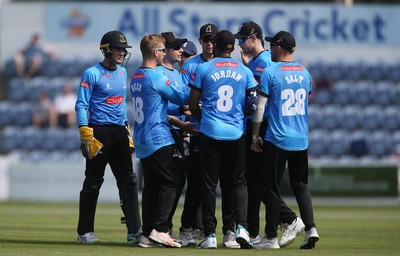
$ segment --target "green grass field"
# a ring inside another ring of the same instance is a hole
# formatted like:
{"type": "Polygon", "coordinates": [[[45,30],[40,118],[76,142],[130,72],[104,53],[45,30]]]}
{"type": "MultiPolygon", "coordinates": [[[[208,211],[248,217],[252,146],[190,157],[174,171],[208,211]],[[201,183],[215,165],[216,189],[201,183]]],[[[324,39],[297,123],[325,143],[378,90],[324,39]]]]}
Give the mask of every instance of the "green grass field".
{"type": "MultiPolygon", "coordinates": [[[[192,248],[171,249],[167,248],[151,248],[145,249],[135,246],[130,246],[125,243],[126,235],[126,228],[119,223],[121,212],[118,204],[102,204],[98,206],[95,226],[97,235],[102,242],[95,245],[84,245],[76,243],[76,227],[78,212],[77,204],[13,203],[0,203],[0,256],[11,256],[80,255],[107,255],[176,256],[214,255],[219,256],[254,255],[322,255],[326,256],[359,255],[400,255],[400,206],[315,206],[315,214],[320,240],[314,250],[300,250],[299,246],[304,236],[304,231],[290,247],[274,250],[248,250],[226,249],[221,246],[221,226],[220,218],[217,229],[219,248],[215,250],[203,250],[192,248]]],[[[174,229],[176,234],[178,230],[181,210],[179,207],[174,220],[175,224],[174,229]]],[[[260,214],[262,219],[264,215],[263,210],[260,214]]],[[[220,217],[220,209],[216,215],[220,217]]],[[[264,224],[263,220],[261,228],[263,230],[264,224]]]]}

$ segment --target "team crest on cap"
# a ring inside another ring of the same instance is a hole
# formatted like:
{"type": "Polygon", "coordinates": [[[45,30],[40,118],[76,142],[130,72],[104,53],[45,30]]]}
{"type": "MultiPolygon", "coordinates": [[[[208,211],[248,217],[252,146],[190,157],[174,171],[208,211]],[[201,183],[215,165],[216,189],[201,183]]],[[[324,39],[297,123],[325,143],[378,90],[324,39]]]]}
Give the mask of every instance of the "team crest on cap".
{"type": "Polygon", "coordinates": [[[212,28],[210,24],[208,27],[207,25],[206,32],[212,32],[212,28]]]}
{"type": "Polygon", "coordinates": [[[119,35],[120,41],[122,43],[126,43],[127,42],[126,37],[122,34],[119,35]]]}

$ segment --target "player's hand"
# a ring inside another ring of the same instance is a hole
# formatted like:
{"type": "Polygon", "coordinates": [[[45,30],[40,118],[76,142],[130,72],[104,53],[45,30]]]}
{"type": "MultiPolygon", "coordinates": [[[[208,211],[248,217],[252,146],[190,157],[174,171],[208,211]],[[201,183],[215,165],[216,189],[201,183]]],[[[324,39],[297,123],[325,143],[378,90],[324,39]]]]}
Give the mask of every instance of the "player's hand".
{"type": "Polygon", "coordinates": [[[263,152],[262,148],[263,142],[262,138],[259,136],[253,135],[252,138],[251,150],[255,151],[256,152],[261,153],[263,152]]]}
{"type": "Polygon", "coordinates": [[[79,128],[80,134],[80,139],[81,143],[80,148],[84,157],[90,160],[96,157],[103,147],[103,144],[95,138],[94,137],[93,130],[94,129],[87,126],[82,126],[79,128]]]}
{"type": "Polygon", "coordinates": [[[125,126],[128,132],[128,135],[127,136],[129,140],[129,145],[131,153],[132,155],[135,151],[135,148],[133,140],[131,135],[131,131],[130,126],[128,122],[127,121],[125,126]]]}
{"type": "Polygon", "coordinates": [[[242,58],[242,63],[246,66],[247,66],[249,62],[252,58],[252,56],[248,54],[243,53],[242,49],[241,51],[240,49],[241,60],[242,58]]]}
{"type": "Polygon", "coordinates": [[[198,125],[198,123],[193,123],[186,121],[188,122],[184,122],[183,125],[182,130],[187,134],[198,135],[198,133],[199,131],[194,127],[198,125]]]}

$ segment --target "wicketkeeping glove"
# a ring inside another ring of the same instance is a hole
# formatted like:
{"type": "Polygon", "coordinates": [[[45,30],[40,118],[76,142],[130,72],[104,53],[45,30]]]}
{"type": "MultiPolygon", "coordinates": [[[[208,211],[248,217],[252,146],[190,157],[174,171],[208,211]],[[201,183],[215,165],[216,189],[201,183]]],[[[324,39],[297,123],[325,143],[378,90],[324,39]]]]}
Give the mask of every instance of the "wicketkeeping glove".
{"type": "Polygon", "coordinates": [[[129,141],[129,145],[131,152],[132,155],[135,151],[135,148],[133,140],[131,134],[130,126],[128,122],[127,123],[126,121],[125,126],[128,132],[128,136],[127,134],[129,141]]]}
{"type": "Polygon", "coordinates": [[[80,139],[81,143],[80,148],[84,157],[88,159],[94,159],[103,147],[103,144],[95,138],[94,137],[93,130],[94,129],[87,126],[82,126],[79,128],[80,134],[80,139]]]}

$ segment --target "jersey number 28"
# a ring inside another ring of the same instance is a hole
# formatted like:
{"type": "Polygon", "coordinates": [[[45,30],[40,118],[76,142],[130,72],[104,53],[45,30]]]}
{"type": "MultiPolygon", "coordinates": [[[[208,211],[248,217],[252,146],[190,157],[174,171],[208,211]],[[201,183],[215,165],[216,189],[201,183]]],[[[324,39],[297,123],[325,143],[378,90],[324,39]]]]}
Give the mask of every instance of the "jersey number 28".
{"type": "Polygon", "coordinates": [[[295,91],[291,89],[286,89],[281,92],[281,99],[285,101],[282,105],[282,116],[286,116],[303,115],[305,114],[305,106],[306,94],[306,90],[302,88],[299,89],[295,91]]]}

